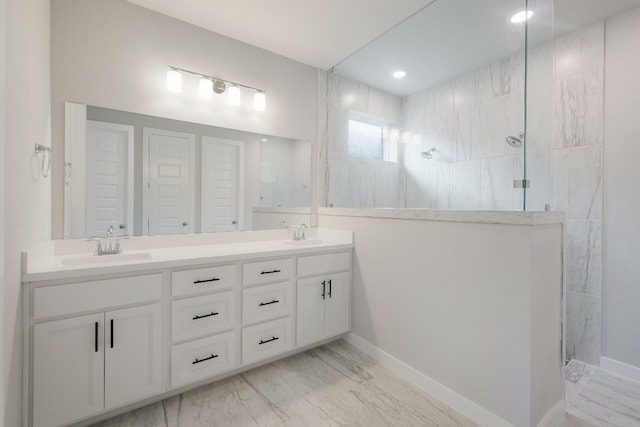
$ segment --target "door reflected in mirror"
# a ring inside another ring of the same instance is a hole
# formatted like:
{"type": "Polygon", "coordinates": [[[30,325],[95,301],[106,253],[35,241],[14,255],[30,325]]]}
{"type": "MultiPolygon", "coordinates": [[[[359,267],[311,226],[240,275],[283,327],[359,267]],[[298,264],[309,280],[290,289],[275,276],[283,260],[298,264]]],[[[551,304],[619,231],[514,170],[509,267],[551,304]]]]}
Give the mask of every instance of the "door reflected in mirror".
{"type": "Polygon", "coordinates": [[[111,226],[119,236],[154,235],[251,230],[254,222],[264,224],[252,218],[253,209],[261,207],[310,207],[311,142],[252,133],[66,102],[65,107],[65,207],[64,223],[65,238],[102,237],[111,226]]]}

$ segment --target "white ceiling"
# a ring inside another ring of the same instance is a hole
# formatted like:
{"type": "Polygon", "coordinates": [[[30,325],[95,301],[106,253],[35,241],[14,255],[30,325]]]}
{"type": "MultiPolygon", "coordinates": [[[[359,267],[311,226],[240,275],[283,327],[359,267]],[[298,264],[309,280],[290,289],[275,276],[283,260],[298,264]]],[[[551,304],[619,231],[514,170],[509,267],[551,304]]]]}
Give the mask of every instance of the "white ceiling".
{"type": "Polygon", "coordinates": [[[434,0],[214,0],[127,0],[133,3],[229,37],[322,69],[329,69],[369,42],[427,5],[434,0]]]}
{"type": "MultiPolygon", "coordinates": [[[[136,4],[321,69],[335,68],[336,72],[398,95],[406,95],[468,71],[522,49],[525,43],[522,27],[515,26],[508,21],[514,12],[522,8],[525,0],[246,0],[127,0],[136,4]],[[390,77],[391,72],[399,68],[407,70],[407,77],[399,81],[390,77]]],[[[527,0],[536,13],[529,26],[533,45],[635,7],[640,7],[640,0],[556,0],[551,8],[552,0],[527,0]],[[555,27],[549,28],[552,17],[555,27]]]]}

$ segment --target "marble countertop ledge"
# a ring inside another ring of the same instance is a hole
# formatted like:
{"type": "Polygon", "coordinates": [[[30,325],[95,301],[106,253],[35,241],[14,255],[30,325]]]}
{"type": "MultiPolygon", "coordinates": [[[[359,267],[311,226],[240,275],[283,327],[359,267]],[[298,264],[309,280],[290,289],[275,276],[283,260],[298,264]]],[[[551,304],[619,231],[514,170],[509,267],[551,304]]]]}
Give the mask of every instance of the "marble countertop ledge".
{"type": "Polygon", "coordinates": [[[129,273],[142,273],[172,268],[179,268],[217,263],[234,262],[248,259],[311,254],[320,251],[340,249],[349,249],[353,247],[353,233],[349,231],[322,229],[309,229],[307,233],[308,244],[293,242],[291,238],[291,232],[287,230],[271,230],[244,232],[212,233],[169,236],[141,236],[120,239],[123,254],[149,254],[148,258],[118,260],[107,255],[101,257],[97,262],[78,265],[65,265],[65,259],[81,257],[92,257],[97,243],[97,239],[76,239],[49,241],[23,252],[22,257],[22,283],[79,278],[89,276],[129,273]]]}
{"type": "Polygon", "coordinates": [[[453,210],[414,209],[402,208],[319,208],[318,215],[379,218],[456,222],[516,225],[526,225],[535,226],[539,225],[560,224],[565,222],[565,212],[551,211],[533,211],[529,212],[519,211],[487,211],[453,210]]]}

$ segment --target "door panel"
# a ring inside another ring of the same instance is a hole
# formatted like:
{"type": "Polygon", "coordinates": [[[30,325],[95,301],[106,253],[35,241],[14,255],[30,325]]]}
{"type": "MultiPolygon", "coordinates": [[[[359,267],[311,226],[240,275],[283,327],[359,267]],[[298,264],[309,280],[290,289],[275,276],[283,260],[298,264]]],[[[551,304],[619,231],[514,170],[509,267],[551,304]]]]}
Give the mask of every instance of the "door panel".
{"type": "Polygon", "coordinates": [[[144,205],[143,226],[149,235],[193,233],[194,215],[194,181],[195,135],[144,128],[144,151],[147,181],[143,192],[144,196],[144,205]]]}
{"type": "Polygon", "coordinates": [[[340,273],[326,276],[327,284],[327,297],[325,301],[325,337],[331,337],[344,333],[350,330],[350,284],[349,273],[340,273]]]}
{"type": "Polygon", "coordinates": [[[211,137],[203,137],[202,148],[202,174],[201,201],[202,205],[201,228],[202,232],[233,231],[238,230],[241,219],[241,204],[239,196],[242,192],[241,188],[242,141],[237,141],[211,137]]]}
{"type": "Polygon", "coordinates": [[[318,341],[324,338],[325,334],[325,311],[325,300],[322,296],[323,292],[322,277],[314,277],[298,281],[297,296],[297,345],[299,346],[318,341]]]}
{"type": "Polygon", "coordinates": [[[133,178],[132,174],[133,148],[133,126],[87,120],[86,160],[86,236],[103,236],[108,228],[112,226],[123,234],[132,234],[133,202],[133,178]]]}
{"type": "Polygon", "coordinates": [[[161,307],[159,303],[126,309],[107,312],[105,318],[105,408],[109,409],[161,391],[161,307]]]}
{"type": "Polygon", "coordinates": [[[34,393],[33,400],[34,427],[58,426],[73,420],[89,416],[102,410],[104,406],[104,346],[103,335],[104,313],[42,323],[34,325],[34,393]],[[96,337],[98,338],[96,352],[96,337]]]}

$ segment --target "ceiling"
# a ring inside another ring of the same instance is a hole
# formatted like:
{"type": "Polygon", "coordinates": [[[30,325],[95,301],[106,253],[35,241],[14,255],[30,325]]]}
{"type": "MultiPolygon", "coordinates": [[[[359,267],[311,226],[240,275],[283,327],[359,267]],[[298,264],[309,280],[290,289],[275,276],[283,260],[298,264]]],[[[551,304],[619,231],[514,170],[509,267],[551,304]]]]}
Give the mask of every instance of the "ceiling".
{"type": "MultiPolygon", "coordinates": [[[[517,26],[509,22],[510,15],[523,8],[524,0],[272,0],[127,0],[133,3],[321,69],[335,68],[336,72],[398,95],[407,95],[520,50],[524,45],[523,25],[517,26]],[[407,76],[401,80],[392,79],[391,72],[400,68],[407,70],[407,76]]],[[[640,0],[555,0],[552,8],[552,0],[528,0],[529,7],[536,12],[529,25],[530,44],[534,45],[602,19],[640,6],[640,0]]]]}
{"type": "Polygon", "coordinates": [[[243,0],[127,0],[135,4],[261,48],[321,69],[329,69],[386,31],[429,4],[432,0],[243,0]]]}

